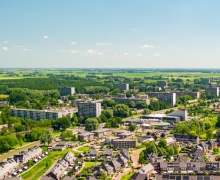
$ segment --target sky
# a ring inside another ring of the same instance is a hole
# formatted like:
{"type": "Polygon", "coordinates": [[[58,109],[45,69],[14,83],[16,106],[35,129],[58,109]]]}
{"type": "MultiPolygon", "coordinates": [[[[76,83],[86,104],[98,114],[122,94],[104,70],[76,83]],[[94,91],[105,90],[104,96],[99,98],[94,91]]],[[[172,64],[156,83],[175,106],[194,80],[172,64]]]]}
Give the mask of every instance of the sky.
{"type": "Polygon", "coordinates": [[[48,0],[39,0],[35,1],[25,0],[0,0],[0,68],[220,68],[220,0],[116,0],[48,0]]]}

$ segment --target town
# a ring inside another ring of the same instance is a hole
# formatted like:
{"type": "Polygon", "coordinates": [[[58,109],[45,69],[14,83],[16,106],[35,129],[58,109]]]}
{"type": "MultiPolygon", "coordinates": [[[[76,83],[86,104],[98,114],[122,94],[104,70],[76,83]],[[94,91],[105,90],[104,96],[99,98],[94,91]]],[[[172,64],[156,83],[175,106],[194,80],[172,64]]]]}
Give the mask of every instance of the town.
{"type": "MultiPolygon", "coordinates": [[[[52,70],[48,79],[41,78],[10,80],[0,80],[0,111],[0,180],[111,180],[215,180],[220,179],[220,113],[219,88],[220,78],[217,72],[215,77],[207,77],[190,79],[190,77],[167,78],[162,76],[156,76],[141,78],[130,78],[111,75],[110,73],[104,76],[89,75],[83,78],[63,74],[55,75],[52,70]],[[61,77],[66,84],[60,86],[61,77]]],[[[8,70],[2,70],[2,74],[6,75],[8,70]]],[[[41,75],[43,72],[36,73],[41,75]]]]}

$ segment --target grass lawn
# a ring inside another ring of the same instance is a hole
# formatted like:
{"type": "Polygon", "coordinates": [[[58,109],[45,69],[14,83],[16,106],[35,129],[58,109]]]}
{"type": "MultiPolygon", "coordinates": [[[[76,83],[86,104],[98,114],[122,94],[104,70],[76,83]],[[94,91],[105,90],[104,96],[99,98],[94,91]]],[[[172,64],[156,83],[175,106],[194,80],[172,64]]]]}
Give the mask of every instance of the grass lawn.
{"type": "Polygon", "coordinates": [[[84,168],[92,167],[93,166],[97,164],[101,164],[101,162],[85,162],[85,164],[84,168]]]}
{"type": "Polygon", "coordinates": [[[87,151],[91,148],[87,146],[84,146],[77,149],[79,151],[85,152],[83,151],[87,151]]]}
{"type": "Polygon", "coordinates": [[[122,176],[121,180],[129,180],[130,178],[134,173],[135,172],[130,172],[130,173],[123,176],[122,176]]]}
{"type": "Polygon", "coordinates": [[[21,147],[31,142],[22,142],[22,146],[18,144],[13,147],[15,149],[19,147],[21,147]]]}
{"type": "Polygon", "coordinates": [[[8,98],[9,96],[10,95],[0,94],[0,98],[8,98]]]}
{"type": "Polygon", "coordinates": [[[55,161],[61,159],[64,155],[65,154],[69,151],[73,152],[76,156],[75,152],[70,149],[66,149],[66,150],[60,152],[54,151],[55,152],[50,152],[48,157],[44,158],[42,161],[37,164],[31,169],[25,173],[20,176],[25,180],[37,180],[52,166],[55,161]]]}

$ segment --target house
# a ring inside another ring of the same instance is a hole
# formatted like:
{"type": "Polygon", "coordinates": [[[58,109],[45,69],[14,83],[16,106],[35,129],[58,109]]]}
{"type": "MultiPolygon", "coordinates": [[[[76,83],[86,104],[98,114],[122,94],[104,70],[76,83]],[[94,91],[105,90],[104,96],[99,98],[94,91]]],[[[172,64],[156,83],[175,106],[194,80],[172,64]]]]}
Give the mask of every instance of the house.
{"type": "Polygon", "coordinates": [[[176,139],[172,137],[168,137],[164,140],[166,140],[168,146],[175,146],[176,144],[176,139]]]}
{"type": "Polygon", "coordinates": [[[160,170],[160,164],[161,162],[165,162],[165,161],[164,157],[158,157],[157,154],[153,153],[149,154],[148,154],[146,158],[152,165],[152,167],[153,165],[155,170],[160,170]]]}
{"type": "Polygon", "coordinates": [[[200,140],[198,136],[186,135],[178,134],[174,134],[173,136],[177,141],[181,141],[185,143],[191,142],[195,144],[198,144],[200,140]]]}
{"type": "Polygon", "coordinates": [[[218,175],[179,175],[181,174],[175,175],[170,175],[156,174],[156,180],[219,180],[220,178],[220,176],[218,175]]]}
{"type": "Polygon", "coordinates": [[[44,176],[39,180],[56,180],[54,178],[46,176],[44,176]]]}
{"type": "Polygon", "coordinates": [[[145,174],[134,173],[130,178],[130,180],[148,180],[147,177],[147,175],[145,174]]]}
{"type": "Polygon", "coordinates": [[[128,161],[130,158],[129,151],[126,149],[120,149],[119,151],[119,155],[120,155],[124,156],[128,161]]]}
{"type": "Polygon", "coordinates": [[[23,178],[19,177],[7,177],[3,180],[23,180],[23,178]]]}
{"type": "Polygon", "coordinates": [[[19,166],[19,163],[17,162],[13,159],[9,159],[11,158],[7,159],[8,160],[4,162],[0,162],[0,179],[3,179],[11,174],[17,170],[19,166]]]}
{"type": "Polygon", "coordinates": [[[62,179],[65,180],[76,180],[76,179],[69,176],[66,176],[62,179]]]}
{"type": "Polygon", "coordinates": [[[63,160],[58,161],[56,164],[50,171],[47,175],[49,177],[51,177],[55,179],[56,180],[60,180],[63,176],[67,174],[70,168],[70,166],[73,166],[74,164],[75,158],[73,154],[71,153],[73,152],[67,152],[62,159],[63,160]]]}
{"type": "Polygon", "coordinates": [[[96,159],[98,154],[98,151],[96,149],[92,149],[92,147],[87,153],[85,156],[86,159],[96,159]]]}
{"type": "Polygon", "coordinates": [[[140,173],[138,174],[143,174],[147,175],[148,180],[149,178],[154,171],[154,166],[150,163],[146,165],[141,168],[140,168],[138,172],[140,173]]]}
{"type": "Polygon", "coordinates": [[[126,139],[130,138],[130,140],[133,136],[133,134],[129,132],[123,132],[125,133],[121,133],[117,135],[120,139],[123,139],[128,138],[126,139]]]}
{"type": "Polygon", "coordinates": [[[87,179],[85,180],[96,180],[98,179],[93,176],[89,176],[85,178],[87,179]]]}
{"type": "Polygon", "coordinates": [[[101,159],[106,159],[104,158],[111,159],[113,155],[113,150],[111,149],[106,149],[108,148],[104,149],[101,155],[100,156],[101,159]]]}
{"type": "Polygon", "coordinates": [[[100,169],[101,170],[102,170],[106,171],[108,175],[112,175],[110,174],[114,173],[114,167],[110,166],[109,164],[103,163],[100,169]]]}
{"type": "Polygon", "coordinates": [[[40,147],[36,146],[32,147],[34,148],[30,148],[26,151],[19,152],[21,153],[17,155],[12,156],[14,157],[13,158],[16,162],[21,163],[23,164],[28,162],[29,160],[34,159],[35,159],[36,162],[37,160],[36,158],[40,157],[42,154],[42,149],[40,147]]]}
{"type": "Polygon", "coordinates": [[[67,148],[67,146],[66,142],[61,142],[57,143],[53,148],[53,151],[62,151],[67,148]]]}
{"type": "Polygon", "coordinates": [[[113,160],[109,162],[109,164],[112,168],[113,166],[114,172],[116,172],[121,168],[121,164],[116,160],[113,160]]]}
{"type": "Polygon", "coordinates": [[[120,153],[117,157],[117,161],[120,163],[122,167],[127,167],[128,163],[128,159],[122,155],[120,153]]]}

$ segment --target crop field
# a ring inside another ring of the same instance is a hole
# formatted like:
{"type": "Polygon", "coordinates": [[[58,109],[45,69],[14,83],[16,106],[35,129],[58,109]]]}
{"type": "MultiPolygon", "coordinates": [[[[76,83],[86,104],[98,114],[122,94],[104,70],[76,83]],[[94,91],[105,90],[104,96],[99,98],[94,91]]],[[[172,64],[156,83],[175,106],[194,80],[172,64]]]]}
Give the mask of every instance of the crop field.
{"type": "Polygon", "coordinates": [[[12,79],[33,78],[48,78],[47,74],[62,75],[72,75],[81,77],[85,77],[88,75],[103,77],[108,76],[118,76],[128,78],[140,78],[156,76],[162,76],[165,78],[177,78],[188,79],[192,80],[196,78],[203,78],[220,77],[220,73],[212,73],[192,72],[170,72],[150,71],[140,71],[136,70],[132,71],[122,70],[105,70],[75,70],[37,70],[39,71],[26,69],[24,70],[10,70],[6,71],[1,74],[0,75],[0,80],[3,79],[12,79]]]}
{"type": "Polygon", "coordinates": [[[0,94],[0,98],[8,98],[9,96],[10,95],[0,94]]]}

